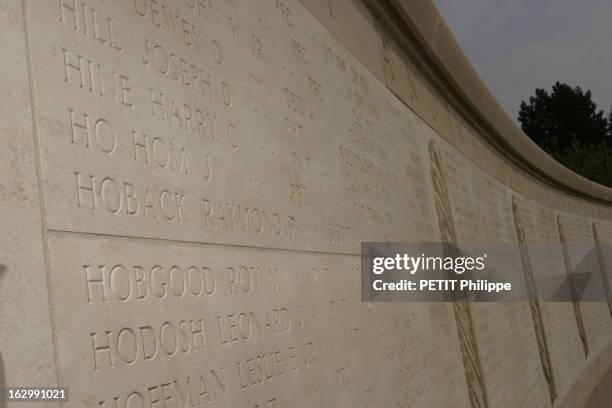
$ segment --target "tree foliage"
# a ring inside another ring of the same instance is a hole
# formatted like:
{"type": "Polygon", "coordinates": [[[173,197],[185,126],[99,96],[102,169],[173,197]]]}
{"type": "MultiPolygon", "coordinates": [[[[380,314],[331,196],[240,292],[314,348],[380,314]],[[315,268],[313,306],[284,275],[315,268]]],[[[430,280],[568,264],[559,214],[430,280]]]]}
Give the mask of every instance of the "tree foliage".
{"type": "Polygon", "coordinates": [[[562,164],[579,174],[599,183],[612,186],[612,116],[612,111],[608,118],[604,117],[604,112],[598,109],[592,98],[591,90],[584,91],[579,87],[572,87],[564,83],[556,82],[553,86],[551,92],[538,88],[528,102],[523,101],[520,106],[518,119],[524,132],[544,150],[562,164]]]}

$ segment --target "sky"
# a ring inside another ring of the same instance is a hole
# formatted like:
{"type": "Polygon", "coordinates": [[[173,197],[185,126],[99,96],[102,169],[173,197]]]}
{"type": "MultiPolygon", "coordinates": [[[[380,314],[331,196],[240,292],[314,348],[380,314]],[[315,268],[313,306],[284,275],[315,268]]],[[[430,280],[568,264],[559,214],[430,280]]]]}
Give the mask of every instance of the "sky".
{"type": "Polygon", "coordinates": [[[607,114],[612,104],[612,0],[435,0],[440,11],[478,73],[505,109],[509,116],[516,121],[521,101],[529,98],[537,88],[549,89],[557,81],[591,90],[599,109],[607,114]]]}

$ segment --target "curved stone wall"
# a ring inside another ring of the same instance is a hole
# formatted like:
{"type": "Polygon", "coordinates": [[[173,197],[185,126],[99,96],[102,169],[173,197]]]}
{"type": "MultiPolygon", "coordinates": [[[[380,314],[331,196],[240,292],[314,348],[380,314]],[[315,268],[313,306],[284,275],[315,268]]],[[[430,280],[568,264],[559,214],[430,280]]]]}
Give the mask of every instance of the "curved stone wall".
{"type": "MultiPolygon", "coordinates": [[[[391,1],[385,2],[364,1],[363,6],[343,4],[340,12],[331,14],[317,2],[303,2],[384,84],[448,144],[448,169],[451,174],[451,200],[454,207],[459,238],[468,242],[487,240],[515,240],[519,237],[525,247],[541,242],[560,242],[562,233],[566,242],[609,241],[599,233],[610,226],[610,189],[592,182],[572,172],[552,159],[534,144],[510,119],[476,73],[432,2],[391,1]],[[351,33],[348,27],[372,27],[365,35],[377,39],[367,41],[351,33]],[[516,236],[511,223],[524,231],[516,236]]],[[[612,363],[610,352],[610,315],[607,305],[589,303],[574,306],[578,319],[572,318],[567,305],[541,304],[541,317],[531,316],[537,343],[541,348],[542,371],[553,406],[581,407],[596,386],[587,406],[608,406],[611,400],[603,391],[610,386],[604,375],[612,363]],[[596,353],[589,349],[589,338],[599,337],[596,353]],[[547,333],[545,341],[538,339],[540,333],[547,333]],[[573,336],[574,347],[566,348],[573,336]]],[[[483,385],[489,395],[488,406],[549,406],[548,402],[537,400],[528,390],[533,380],[526,372],[509,374],[510,366],[535,363],[537,358],[507,351],[505,341],[516,342],[517,326],[503,334],[500,327],[501,315],[487,323],[487,314],[497,307],[473,305],[472,314],[475,326],[485,327],[481,333],[476,329],[476,343],[498,358],[497,362],[487,361],[490,357],[481,358],[483,385]],[[505,391],[500,392],[498,380],[503,382],[505,391]],[[492,330],[498,338],[490,338],[492,330]]],[[[563,269],[563,243],[550,259],[532,259],[533,264],[557,261],[563,269]]],[[[579,263],[586,252],[570,254],[566,251],[570,267],[579,263]]],[[[601,285],[608,285],[603,274],[601,285]]]]}
{"type": "MultiPolygon", "coordinates": [[[[359,288],[361,241],[516,242],[516,259],[530,279],[552,266],[569,271],[586,255],[578,242],[600,245],[612,240],[612,191],[570,172],[543,153],[508,118],[472,69],[432,2],[378,1],[55,0],[42,2],[9,0],[0,9],[3,105],[0,115],[0,212],[0,329],[0,386],[68,386],[71,394],[64,407],[357,407],[578,407],[587,402],[605,407],[598,384],[612,364],[612,310],[607,303],[526,303],[489,304],[361,303],[359,288]],[[541,242],[556,243],[552,251],[539,254],[534,248],[541,242]]],[[[612,260],[603,252],[598,282],[603,286],[612,260]]]]}

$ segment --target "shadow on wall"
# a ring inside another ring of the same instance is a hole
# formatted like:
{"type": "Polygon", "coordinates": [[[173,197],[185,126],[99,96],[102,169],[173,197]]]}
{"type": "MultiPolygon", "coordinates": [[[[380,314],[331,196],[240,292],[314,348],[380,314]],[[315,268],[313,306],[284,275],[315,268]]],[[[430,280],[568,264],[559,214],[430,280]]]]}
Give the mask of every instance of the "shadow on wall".
{"type": "Polygon", "coordinates": [[[595,388],[592,393],[584,407],[585,408],[597,408],[612,407],[612,369],[610,369],[602,378],[599,384],[595,388]]]}
{"type": "MultiPolygon", "coordinates": [[[[5,378],[4,367],[1,350],[0,351],[0,389],[2,389],[6,387],[5,378]]],[[[7,269],[5,265],[1,264],[0,265],[0,280],[2,279],[3,275],[6,270],[7,269]]],[[[2,398],[0,398],[0,408],[4,408],[5,404],[2,398]]]]}

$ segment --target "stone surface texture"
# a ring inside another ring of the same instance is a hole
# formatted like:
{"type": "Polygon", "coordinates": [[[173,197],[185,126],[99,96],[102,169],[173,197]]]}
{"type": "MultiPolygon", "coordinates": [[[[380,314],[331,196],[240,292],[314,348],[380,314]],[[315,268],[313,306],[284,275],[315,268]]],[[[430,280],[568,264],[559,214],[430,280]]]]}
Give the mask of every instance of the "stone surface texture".
{"type": "Polygon", "coordinates": [[[586,253],[572,242],[612,242],[612,190],[583,179],[550,159],[514,126],[473,70],[431,1],[267,0],[6,0],[0,4],[1,90],[0,145],[0,386],[68,386],[72,395],[63,407],[129,408],[144,407],[366,407],[554,407],[608,407],[612,343],[612,319],[607,303],[539,304],[533,291],[528,304],[368,304],[360,301],[360,242],[365,241],[422,241],[517,242],[516,259],[531,280],[548,263],[571,269],[586,253]],[[533,247],[538,242],[556,242],[558,250],[540,255],[533,247]]]}

